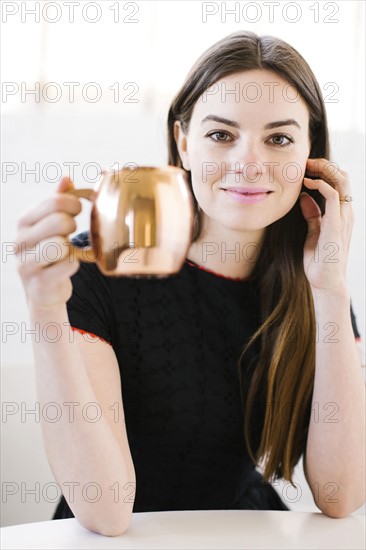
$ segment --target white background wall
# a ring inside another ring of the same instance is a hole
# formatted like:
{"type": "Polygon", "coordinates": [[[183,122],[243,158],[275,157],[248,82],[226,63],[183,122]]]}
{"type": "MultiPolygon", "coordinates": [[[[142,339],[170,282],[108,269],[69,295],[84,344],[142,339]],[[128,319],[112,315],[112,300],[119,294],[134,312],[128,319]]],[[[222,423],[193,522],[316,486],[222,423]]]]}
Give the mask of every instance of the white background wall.
{"type": "MultiPolygon", "coordinates": [[[[1,311],[2,343],[1,367],[3,404],[14,403],[14,414],[2,419],[2,525],[50,519],[54,509],[52,485],[46,495],[41,493],[54,479],[43,450],[40,427],[34,415],[21,416],[21,410],[34,408],[36,401],[30,328],[24,296],[11,251],[11,243],[15,241],[17,219],[22,213],[54,193],[59,174],[68,174],[69,163],[78,163],[74,173],[76,187],[93,186],[96,176],[92,162],[104,168],[117,162],[158,165],[166,164],[165,118],[170,101],[196,58],[215,41],[235,30],[243,29],[280,36],[296,47],[313,68],[325,95],[330,125],[333,160],[350,174],[356,220],[349,258],[348,281],[359,330],[365,340],[365,264],[364,259],[365,239],[364,106],[363,2],[330,2],[331,9],[322,2],[280,2],[271,21],[267,2],[226,2],[227,9],[237,9],[236,14],[225,13],[221,2],[120,2],[120,23],[114,23],[116,2],[95,2],[101,12],[90,6],[83,19],[80,9],[89,3],[81,1],[79,12],[75,6],[75,22],[70,24],[64,2],[52,2],[60,8],[51,7],[38,22],[24,10],[35,6],[36,2],[8,2],[19,7],[18,12],[7,17],[2,11],[2,46],[8,48],[2,55],[2,80],[8,84],[4,91],[15,93],[3,96],[2,149],[2,256],[1,311]],[[102,89],[102,99],[93,103],[76,94],[74,104],[69,101],[65,82],[79,82],[78,90],[92,81],[102,89]],[[41,90],[47,90],[47,83],[54,82],[62,92],[60,101],[36,100],[30,95],[21,96],[22,84],[29,89],[39,84],[41,90]],[[39,162],[40,178],[26,171],[36,167],[39,162]],[[120,88],[119,102],[113,101],[117,81],[120,88]],[[128,102],[128,94],[133,91],[138,102],[128,102]],[[122,22],[132,13],[136,23],[122,22]],[[95,24],[87,21],[100,13],[101,17],[95,24]],[[60,20],[54,23],[44,21],[60,15],[60,20]],[[36,489],[36,496],[25,493],[32,487],[36,489]],[[4,498],[12,488],[14,493],[4,498]]],[[[290,491],[282,495],[293,509],[315,510],[300,464],[294,477],[301,489],[297,495],[290,491]]],[[[78,219],[79,230],[87,229],[90,207],[84,202],[84,211],[78,219]]]]}

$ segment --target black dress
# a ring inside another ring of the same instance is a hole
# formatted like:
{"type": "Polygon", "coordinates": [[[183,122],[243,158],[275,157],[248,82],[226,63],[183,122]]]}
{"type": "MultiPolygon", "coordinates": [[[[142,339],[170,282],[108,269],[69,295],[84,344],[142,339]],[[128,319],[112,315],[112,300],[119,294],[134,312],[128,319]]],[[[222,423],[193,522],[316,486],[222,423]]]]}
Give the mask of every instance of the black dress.
{"type": "MultiPolygon", "coordinates": [[[[255,280],[223,277],[186,260],[179,273],[165,278],[104,277],[95,264],[81,263],[78,272],[72,277],[73,293],[67,305],[71,327],[97,336],[112,345],[118,361],[122,383],[122,395],[127,434],[136,475],[136,490],[132,512],[225,509],[289,510],[272,486],[265,482],[248,455],[243,436],[243,418],[237,362],[244,345],[259,325],[258,290],[255,280]]],[[[66,501],[62,496],[52,519],[74,517],[66,501]]],[[[260,435],[264,411],[260,404],[254,422],[260,435]]],[[[89,244],[85,231],[73,239],[74,245],[83,246],[89,244]]],[[[248,370],[256,354],[255,349],[248,359],[248,370]]]]}

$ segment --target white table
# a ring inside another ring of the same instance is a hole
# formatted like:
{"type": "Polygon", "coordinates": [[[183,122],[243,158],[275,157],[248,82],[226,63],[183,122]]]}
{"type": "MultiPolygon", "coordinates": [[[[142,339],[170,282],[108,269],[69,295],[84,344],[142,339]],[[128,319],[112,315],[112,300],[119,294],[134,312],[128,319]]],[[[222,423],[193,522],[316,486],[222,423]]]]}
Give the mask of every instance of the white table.
{"type": "Polygon", "coordinates": [[[1,529],[1,546],[2,550],[15,549],[129,549],[220,549],[224,550],[237,549],[282,549],[326,550],[349,549],[365,549],[365,516],[351,515],[341,519],[329,518],[320,513],[239,510],[183,511],[137,513],[133,514],[128,531],[123,535],[116,537],[105,537],[91,532],[81,526],[76,519],[56,520],[5,527],[1,529]]]}

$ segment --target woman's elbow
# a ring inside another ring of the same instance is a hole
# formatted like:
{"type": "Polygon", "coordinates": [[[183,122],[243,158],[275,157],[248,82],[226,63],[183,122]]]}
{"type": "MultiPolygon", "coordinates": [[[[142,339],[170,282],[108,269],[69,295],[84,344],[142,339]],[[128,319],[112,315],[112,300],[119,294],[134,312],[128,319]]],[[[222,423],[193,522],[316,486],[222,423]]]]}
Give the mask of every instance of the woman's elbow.
{"type": "Polygon", "coordinates": [[[341,519],[346,517],[350,515],[359,509],[363,504],[362,502],[359,506],[333,506],[328,508],[324,508],[320,511],[325,515],[329,517],[337,519],[341,519]]]}
{"type": "Polygon", "coordinates": [[[109,537],[114,537],[122,535],[128,530],[132,517],[132,513],[127,517],[123,517],[122,513],[119,518],[104,517],[94,518],[79,518],[75,516],[78,521],[82,526],[90,531],[95,533],[101,535],[109,537]]]}
{"type": "Polygon", "coordinates": [[[322,510],[322,513],[326,516],[335,519],[341,519],[346,517],[352,512],[348,512],[341,510],[336,510],[326,511],[322,510]]]}

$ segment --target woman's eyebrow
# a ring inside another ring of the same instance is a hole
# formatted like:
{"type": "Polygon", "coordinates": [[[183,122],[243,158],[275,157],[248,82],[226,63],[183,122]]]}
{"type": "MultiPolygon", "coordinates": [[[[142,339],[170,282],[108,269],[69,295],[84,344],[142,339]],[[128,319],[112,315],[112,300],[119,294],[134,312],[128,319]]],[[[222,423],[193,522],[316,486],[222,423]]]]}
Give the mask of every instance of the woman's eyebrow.
{"type": "Polygon", "coordinates": [[[293,119],[286,119],[288,120],[277,121],[266,124],[264,127],[265,130],[271,129],[283,126],[292,125],[296,126],[297,127],[301,130],[301,127],[297,121],[293,119]]]}
{"type": "Polygon", "coordinates": [[[211,114],[207,116],[201,121],[201,126],[204,122],[209,121],[214,121],[222,123],[227,125],[232,126],[236,128],[239,128],[240,126],[237,122],[221,117],[211,114]]]}
{"type": "MultiPolygon", "coordinates": [[[[213,121],[225,124],[236,128],[240,128],[240,125],[236,122],[216,115],[210,114],[205,117],[201,122],[201,125],[208,121],[213,121]]],[[[276,121],[269,123],[264,126],[264,129],[267,130],[283,126],[292,125],[296,126],[297,128],[301,129],[301,127],[297,121],[293,119],[288,119],[286,120],[276,121]]]]}

